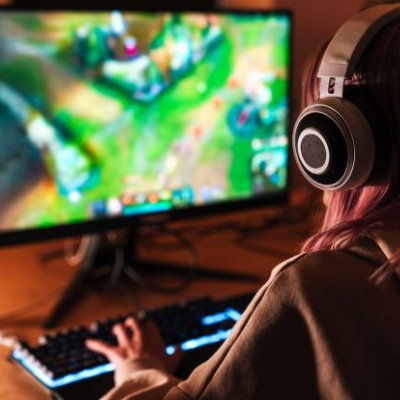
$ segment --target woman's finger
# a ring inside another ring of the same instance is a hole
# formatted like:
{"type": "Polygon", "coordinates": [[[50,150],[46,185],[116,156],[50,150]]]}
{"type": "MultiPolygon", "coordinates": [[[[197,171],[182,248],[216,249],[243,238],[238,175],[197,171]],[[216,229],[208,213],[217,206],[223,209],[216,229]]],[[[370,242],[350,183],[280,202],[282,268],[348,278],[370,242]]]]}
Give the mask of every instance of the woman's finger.
{"type": "Polygon", "coordinates": [[[110,361],[115,364],[123,360],[123,358],[116,348],[105,342],[98,340],[89,339],[85,341],[85,343],[87,348],[92,351],[103,355],[110,361]]]}
{"type": "Polygon", "coordinates": [[[114,335],[117,339],[118,344],[123,348],[127,349],[131,347],[131,342],[125,327],[121,324],[120,323],[113,326],[112,331],[114,335]]]}
{"type": "Polygon", "coordinates": [[[141,327],[139,324],[138,320],[134,317],[129,317],[125,322],[124,324],[132,330],[133,335],[131,341],[134,345],[135,349],[139,356],[143,351],[143,332],[141,327]]]}

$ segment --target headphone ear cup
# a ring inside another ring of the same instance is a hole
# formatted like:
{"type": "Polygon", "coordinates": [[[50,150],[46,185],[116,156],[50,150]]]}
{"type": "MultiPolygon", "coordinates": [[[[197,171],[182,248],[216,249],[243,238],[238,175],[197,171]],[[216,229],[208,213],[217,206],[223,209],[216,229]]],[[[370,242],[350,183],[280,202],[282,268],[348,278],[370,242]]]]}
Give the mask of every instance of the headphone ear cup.
{"type": "Polygon", "coordinates": [[[301,172],[310,183],[318,188],[325,190],[346,190],[362,186],[370,176],[375,162],[375,143],[370,125],[362,112],[351,102],[345,99],[336,97],[324,98],[304,109],[295,123],[292,139],[294,155],[301,172]]]}

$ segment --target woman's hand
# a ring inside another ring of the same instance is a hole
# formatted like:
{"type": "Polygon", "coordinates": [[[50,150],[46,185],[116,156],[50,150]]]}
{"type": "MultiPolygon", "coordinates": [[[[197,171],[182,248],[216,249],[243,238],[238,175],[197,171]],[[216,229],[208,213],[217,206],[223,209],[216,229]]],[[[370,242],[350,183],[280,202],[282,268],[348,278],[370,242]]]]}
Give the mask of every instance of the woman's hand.
{"type": "Polygon", "coordinates": [[[86,346],[91,350],[103,355],[116,366],[128,360],[136,360],[150,355],[157,358],[163,362],[169,372],[174,372],[178,366],[182,356],[181,351],[177,351],[171,356],[167,355],[165,351],[165,345],[154,322],[152,321],[147,322],[141,326],[135,317],[129,317],[125,322],[114,325],[112,331],[117,340],[118,346],[113,346],[103,341],[90,339],[86,340],[86,346]]]}

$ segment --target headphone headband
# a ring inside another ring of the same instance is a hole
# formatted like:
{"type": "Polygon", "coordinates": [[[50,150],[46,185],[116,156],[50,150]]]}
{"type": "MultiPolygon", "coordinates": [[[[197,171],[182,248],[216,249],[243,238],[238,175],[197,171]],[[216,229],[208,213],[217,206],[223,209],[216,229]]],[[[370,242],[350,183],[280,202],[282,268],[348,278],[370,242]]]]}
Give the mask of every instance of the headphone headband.
{"type": "Polygon", "coordinates": [[[343,97],[343,85],[345,79],[351,79],[356,65],[364,50],[379,30],[396,18],[400,17],[400,5],[380,5],[365,10],[357,14],[348,20],[339,30],[333,38],[326,50],[321,62],[317,75],[321,79],[320,94],[321,98],[330,96],[343,97]]]}
{"type": "Polygon", "coordinates": [[[293,138],[293,149],[296,162],[306,179],[315,186],[324,190],[347,190],[362,187],[376,177],[376,172],[380,170],[382,148],[381,137],[385,133],[380,130],[374,132],[370,117],[354,103],[344,97],[344,85],[346,79],[351,79],[361,56],[375,36],[387,25],[400,17],[400,4],[395,5],[382,5],[370,8],[357,14],[344,23],[330,42],[322,58],[317,75],[320,79],[318,100],[304,109],[294,125],[293,138]]]}

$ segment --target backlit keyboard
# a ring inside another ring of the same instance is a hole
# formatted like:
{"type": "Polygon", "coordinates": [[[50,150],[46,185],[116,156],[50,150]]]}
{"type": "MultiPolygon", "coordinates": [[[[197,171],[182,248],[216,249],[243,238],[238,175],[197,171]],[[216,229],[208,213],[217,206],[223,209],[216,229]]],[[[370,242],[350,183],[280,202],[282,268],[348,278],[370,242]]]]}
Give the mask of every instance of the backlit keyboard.
{"type": "MultiPolygon", "coordinates": [[[[11,354],[11,359],[21,366],[51,391],[92,378],[110,374],[113,370],[113,365],[103,356],[92,352],[85,347],[85,340],[89,338],[101,339],[115,345],[116,340],[111,331],[114,324],[124,321],[129,315],[123,315],[95,322],[90,326],[80,326],[66,331],[56,332],[41,337],[33,347],[21,342],[11,354]]],[[[255,293],[248,294],[217,300],[207,297],[138,313],[140,321],[151,319],[155,321],[166,346],[165,350],[169,354],[173,354],[179,344],[183,351],[188,353],[211,346],[215,350],[227,337],[255,293]]]]}

